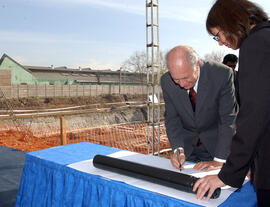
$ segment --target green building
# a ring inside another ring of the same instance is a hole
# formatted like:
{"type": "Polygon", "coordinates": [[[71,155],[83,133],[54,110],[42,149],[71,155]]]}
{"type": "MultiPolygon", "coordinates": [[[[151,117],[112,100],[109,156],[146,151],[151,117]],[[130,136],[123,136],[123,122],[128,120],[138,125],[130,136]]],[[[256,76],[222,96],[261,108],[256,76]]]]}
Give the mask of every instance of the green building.
{"type": "Polygon", "coordinates": [[[14,60],[5,54],[1,57],[0,62],[0,70],[10,70],[11,72],[11,84],[37,84],[38,81],[37,80],[28,69],[25,68],[14,60]]]}
{"type": "Polygon", "coordinates": [[[4,53],[0,60],[0,70],[11,70],[11,85],[20,84],[26,84],[30,85],[39,84],[45,84],[54,85],[58,84],[65,85],[73,84],[71,85],[108,84],[116,84],[135,85],[142,84],[146,79],[146,75],[144,74],[126,72],[122,71],[100,70],[93,70],[89,68],[85,68],[73,69],[65,67],[57,67],[29,66],[24,66],[20,64],[10,57],[4,53]]]}

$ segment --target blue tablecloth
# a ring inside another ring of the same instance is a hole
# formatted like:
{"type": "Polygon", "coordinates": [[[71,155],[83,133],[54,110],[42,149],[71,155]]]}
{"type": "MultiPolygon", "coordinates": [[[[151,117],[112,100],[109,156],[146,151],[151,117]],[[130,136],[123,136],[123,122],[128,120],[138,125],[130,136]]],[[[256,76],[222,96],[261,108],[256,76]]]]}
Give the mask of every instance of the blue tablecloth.
{"type": "MultiPolygon", "coordinates": [[[[102,206],[106,207],[110,206],[115,207],[187,207],[199,206],[198,205],[135,187],[121,182],[105,179],[100,176],[88,174],[84,173],[68,167],[66,165],[85,160],[91,159],[97,154],[107,155],[119,151],[120,149],[94,144],[84,142],[76,144],[66,145],[29,153],[26,154],[26,159],[15,207],[78,207],[89,207],[102,206]]],[[[219,206],[223,207],[251,207],[256,206],[256,194],[251,184],[248,183],[231,195],[224,203],[219,206]]]]}

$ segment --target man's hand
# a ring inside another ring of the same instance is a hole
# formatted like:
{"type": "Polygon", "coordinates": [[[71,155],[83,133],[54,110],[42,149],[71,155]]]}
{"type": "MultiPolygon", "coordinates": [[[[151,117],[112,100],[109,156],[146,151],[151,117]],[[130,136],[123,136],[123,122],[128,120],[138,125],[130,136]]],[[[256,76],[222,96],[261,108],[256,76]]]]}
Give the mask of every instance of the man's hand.
{"type": "Polygon", "coordinates": [[[212,170],[221,169],[223,165],[223,163],[222,162],[218,162],[213,160],[214,161],[206,161],[197,163],[193,168],[193,169],[198,170],[210,171],[212,170]]]}
{"type": "Polygon", "coordinates": [[[208,194],[206,198],[206,201],[208,201],[212,195],[216,188],[222,187],[226,185],[219,179],[217,175],[208,175],[198,180],[195,184],[193,188],[193,192],[196,192],[197,190],[197,196],[196,196],[198,200],[201,200],[205,194],[206,193],[208,192],[208,194]]]}
{"type": "Polygon", "coordinates": [[[180,164],[181,162],[181,164],[182,168],[180,169],[184,169],[183,166],[182,166],[185,161],[186,160],[185,155],[183,151],[184,150],[180,150],[180,162],[179,164],[177,156],[177,152],[172,155],[171,158],[171,162],[174,167],[178,169],[179,169],[180,164]]]}

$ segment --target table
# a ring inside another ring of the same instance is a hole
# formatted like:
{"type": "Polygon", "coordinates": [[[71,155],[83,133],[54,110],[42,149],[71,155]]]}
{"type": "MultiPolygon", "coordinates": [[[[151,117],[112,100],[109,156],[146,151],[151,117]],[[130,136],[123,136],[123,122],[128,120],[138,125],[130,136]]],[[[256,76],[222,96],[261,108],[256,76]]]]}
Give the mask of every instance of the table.
{"type": "MultiPolygon", "coordinates": [[[[74,169],[67,167],[67,165],[92,158],[97,154],[107,155],[121,150],[96,144],[83,142],[81,143],[73,144],[46,149],[26,154],[26,159],[15,207],[61,207],[59,206],[67,207],[71,206],[86,207],[104,206],[129,207],[194,207],[199,205],[149,191],[129,185],[125,183],[106,179],[100,176],[84,173],[74,169]]],[[[257,201],[253,186],[248,182],[243,187],[232,194],[220,207],[255,206],[257,201]]]]}

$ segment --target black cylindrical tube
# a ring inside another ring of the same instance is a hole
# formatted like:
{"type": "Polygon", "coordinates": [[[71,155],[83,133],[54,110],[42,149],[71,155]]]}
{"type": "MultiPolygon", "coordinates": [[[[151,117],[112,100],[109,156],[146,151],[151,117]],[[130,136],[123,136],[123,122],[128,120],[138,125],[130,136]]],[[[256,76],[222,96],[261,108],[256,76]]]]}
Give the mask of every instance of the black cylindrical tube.
{"type": "MultiPolygon", "coordinates": [[[[93,165],[97,168],[104,169],[102,170],[107,170],[126,175],[141,179],[155,183],[163,185],[187,192],[192,193],[196,193],[192,191],[195,182],[199,179],[193,176],[180,173],[159,168],[141,164],[121,159],[111,157],[102,155],[96,155],[93,160],[93,165]]],[[[220,194],[221,190],[220,188],[216,189],[211,198],[218,198],[220,194]]]]}

